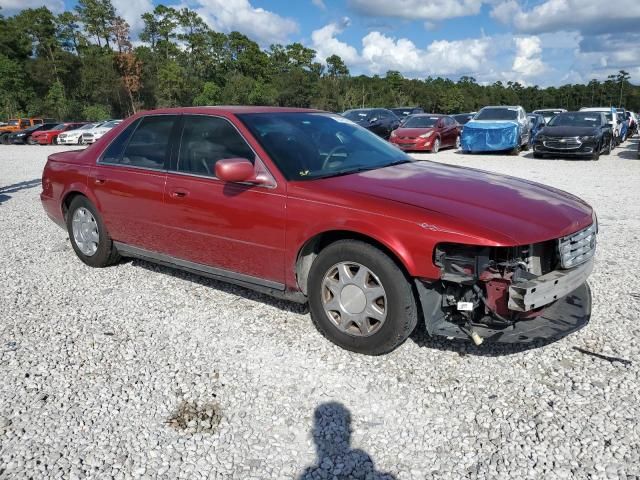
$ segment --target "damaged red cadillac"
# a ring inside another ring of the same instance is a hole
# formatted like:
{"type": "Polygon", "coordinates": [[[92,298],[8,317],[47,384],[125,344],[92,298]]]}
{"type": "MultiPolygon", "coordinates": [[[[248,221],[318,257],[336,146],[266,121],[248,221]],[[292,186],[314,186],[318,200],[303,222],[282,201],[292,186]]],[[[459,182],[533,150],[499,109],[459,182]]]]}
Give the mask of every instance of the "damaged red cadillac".
{"type": "Polygon", "coordinates": [[[313,110],[258,107],[195,107],[142,112],[128,119],[87,149],[51,154],[43,171],[41,199],[48,217],[67,230],[75,253],[89,267],[106,267],[125,257],[136,257],[238,285],[292,301],[309,304],[311,320],[326,338],[346,349],[365,354],[385,354],[403,343],[421,320],[430,335],[473,340],[477,344],[494,342],[525,343],[558,339],[588,324],[592,300],[587,282],[593,266],[598,226],[594,210],[581,199],[562,191],[528,181],[471,169],[415,160],[367,130],[338,115],[313,110]]]}

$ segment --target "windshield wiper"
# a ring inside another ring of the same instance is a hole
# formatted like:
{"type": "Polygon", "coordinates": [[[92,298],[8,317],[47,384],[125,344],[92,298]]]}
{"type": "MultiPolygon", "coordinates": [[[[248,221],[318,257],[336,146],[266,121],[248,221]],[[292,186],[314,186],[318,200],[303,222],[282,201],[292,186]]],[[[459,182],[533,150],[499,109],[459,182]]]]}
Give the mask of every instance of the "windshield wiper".
{"type": "Polygon", "coordinates": [[[363,166],[355,168],[345,169],[332,172],[328,172],[315,175],[310,175],[303,178],[307,179],[319,179],[335,177],[359,173],[366,171],[374,170],[402,164],[407,163],[412,163],[413,160],[403,159],[388,164],[372,166],[363,166]]]}

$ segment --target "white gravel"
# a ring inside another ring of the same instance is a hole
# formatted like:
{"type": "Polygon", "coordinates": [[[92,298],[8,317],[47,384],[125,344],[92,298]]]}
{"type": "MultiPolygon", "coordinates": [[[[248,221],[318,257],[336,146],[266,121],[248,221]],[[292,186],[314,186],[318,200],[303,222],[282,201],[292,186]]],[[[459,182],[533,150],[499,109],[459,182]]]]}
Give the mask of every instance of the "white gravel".
{"type": "Polygon", "coordinates": [[[107,269],[90,269],[75,258],[65,233],[47,218],[39,204],[39,178],[47,155],[64,147],[0,146],[0,478],[258,478],[473,478],[638,478],[640,474],[640,288],[637,271],[640,264],[640,161],[636,159],[636,139],[597,162],[534,160],[529,153],[520,157],[482,155],[468,156],[449,151],[423,157],[523,177],[563,188],[589,201],[597,209],[601,229],[596,269],[591,279],[594,301],[592,321],[584,330],[534,351],[508,347],[476,348],[468,344],[429,339],[419,332],[391,355],[373,358],[345,352],[324,340],[315,330],[303,308],[245,290],[138,261],[128,261],[107,269]],[[577,348],[626,361],[611,361],[581,352],[577,348]]]}

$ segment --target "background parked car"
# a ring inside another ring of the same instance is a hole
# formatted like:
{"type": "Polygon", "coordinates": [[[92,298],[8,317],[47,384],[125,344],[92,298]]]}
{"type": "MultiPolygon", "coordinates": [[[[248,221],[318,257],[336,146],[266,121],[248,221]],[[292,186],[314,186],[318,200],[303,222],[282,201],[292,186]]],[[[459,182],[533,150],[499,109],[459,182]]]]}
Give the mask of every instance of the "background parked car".
{"type": "Polygon", "coordinates": [[[461,136],[461,145],[464,152],[510,151],[515,154],[522,149],[528,150],[530,138],[530,125],[523,108],[519,106],[489,106],[481,109],[470,122],[465,125],[461,136]]]}
{"type": "Polygon", "coordinates": [[[419,114],[424,113],[424,110],[420,107],[398,107],[394,108],[389,108],[389,110],[393,112],[401,121],[410,115],[419,114]]]}
{"type": "Polygon", "coordinates": [[[621,132],[622,126],[618,120],[615,108],[609,107],[592,107],[586,108],[584,107],[579,110],[582,112],[600,112],[604,113],[612,129],[614,138],[614,146],[620,145],[621,141],[621,132]]]}
{"type": "Polygon", "coordinates": [[[550,119],[554,116],[559,113],[565,112],[567,111],[566,109],[558,108],[554,108],[550,109],[541,109],[535,110],[531,113],[537,114],[541,114],[545,118],[545,122],[548,123],[550,119]]]}
{"type": "Polygon", "coordinates": [[[534,142],[534,158],[541,158],[546,155],[559,156],[578,156],[587,157],[593,160],[598,160],[601,153],[609,154],[613,147],[613,132],[604,112],[592,112],[582,111],[580,112],[566,112],[556,115],[538,134],[534,142]]]}
{"type": "Polygon", "coordinates": [[[9,144],[33,144],[32,135],[37,132],[50,130],[54,128],[59,125],[59,122],[55,122],[51,123],[46,123],[32,126],[25,129],[10,134],[8,138],[9,144]]]}
{"type": "Polygon", "coordinates": [[[58,143],[62,145],[71,145],[82,144],[82,138],[83,134],[92,129],[94,129],[102,125],[105,122],[95,122],[93,123],[88,123],[78,128],[61,133],[58,137],[58,143]]]}
{"type": "Polygon", "coordinates": [[[345,111],[342,115],[346,118],[369,130],[383,138],[388,139],[392,131],[399,127],[400,123],[400,119],[390,110],[379,108],[368,108],[364,109],[354,109],[345,111]]]}
{"type": "Polygon", "coordinates": [[[631,137],[635,135],[635,134],[638,130],[638,120],[636,114],[633,112],[627,111],[626,113],[626,117],[629,123],[628,137],[631,137]]]}
{"type": "Polygon", "coordinates": [[[441,147],[454,147],[458,148],[460,144],[460,125],[450,116],[434,114],[418,114],[409,116],[402,125],[391,133],[390,142],[402,149],[406,151],[429,151],[437,153],[441,147]]]}
{"type": "Polygon", "coordinates": [[[34,143],[37,143],[41,145],[46,145],[57,144],[57,139],[60,134],[65,131],[72,130],[84,125],[84,123],[74,122],[67,122],[59,124],[51,129],[42,131],[35,132],[31,137],[34,143]]]}
{"type": "Polygon", "coordinates": [[[455,114],[451,116],[456,120],[456,122],[461,125],[464,125],[470,121],[474,116],[477,112],[468,112],[470,113],[465,113],[455,114]]]}
{"type": "Polygon", "coordinates": [[[28,127],[45,123],[51,123],[56,121],[54,119],[50,119],[38,117],[32,118],[19,118],[9,119],[6,125],[0,127],[0,143],[5,144],[9,144],[9,135],[17,131],[23,130],[28,127]]]}
{"type": "Polygon", "coordinates": [[[526,115],[529,121],[531,130],[530,140],[530,144],[532,144],[538,132],[545,126],[546,122],[543,116],[540,114],[531,113],[526,115]]]}
{"type": "Polygon", "coordinates": [[[121,123],[123,120],[111,120],[106,122],[105,122],[96,127],[89,129],[84,133],[82,134],[82,138],[81,143],[86,144],[91,144],[93,143],[103,136],[110,130],[121,123]]]}

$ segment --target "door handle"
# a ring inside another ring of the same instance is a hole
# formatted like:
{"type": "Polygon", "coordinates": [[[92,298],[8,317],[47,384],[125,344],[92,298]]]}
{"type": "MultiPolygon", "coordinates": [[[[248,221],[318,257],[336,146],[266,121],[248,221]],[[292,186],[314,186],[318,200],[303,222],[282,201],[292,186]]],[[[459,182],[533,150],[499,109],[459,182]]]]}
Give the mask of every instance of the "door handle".
{"type": "Polygon", "coordinates": [[[176,190],[170,193],[173,198],[183,198],[187,196],[188,194],[188,192],[184,190],[176,190]]]}
{"type": "Polygon", "coordinates": [[[105,183],[106,183],[106,179],[101,177],[96,177],[94,181],[95,183],[96,184],[101,185],[105,183]]]}

